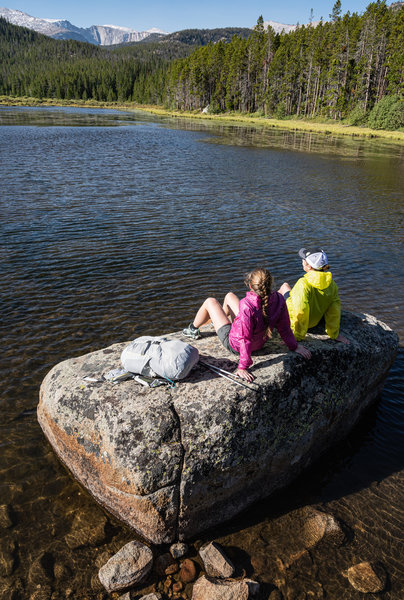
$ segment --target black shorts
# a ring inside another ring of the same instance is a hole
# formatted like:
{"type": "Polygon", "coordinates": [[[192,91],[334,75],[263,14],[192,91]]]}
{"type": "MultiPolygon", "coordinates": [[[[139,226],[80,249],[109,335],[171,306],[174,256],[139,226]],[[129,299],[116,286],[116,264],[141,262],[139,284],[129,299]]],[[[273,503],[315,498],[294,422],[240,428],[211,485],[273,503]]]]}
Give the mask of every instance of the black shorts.
{"type": "Polygon", "coordinates": [[[229,335],[231,328],[231,323],[224,325],[218,330],[217,334],[221,342],[225,349],[229,351],[231,353],[236,355],[240,354],[231,347],[229,340],[229,335]]]}

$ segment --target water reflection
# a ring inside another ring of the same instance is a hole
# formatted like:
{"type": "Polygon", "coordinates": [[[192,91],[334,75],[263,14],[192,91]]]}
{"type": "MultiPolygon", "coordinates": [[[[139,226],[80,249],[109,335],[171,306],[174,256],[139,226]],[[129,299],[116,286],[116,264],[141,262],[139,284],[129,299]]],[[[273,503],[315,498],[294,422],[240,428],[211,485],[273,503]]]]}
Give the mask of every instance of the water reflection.
{"type": "Polygon", "coordinates": [[[118,126],[124,124],[131,124],[135,126],[136,122],[131,115],[123,111],[103,109],[76,108],[62,107],[32,107],[28,108],[24,107],[0,107],[0,126],[8,125],[21,126],[50,127],[56,126],[63,127],[74,127],[78,126],[83,127],[109,127],[118,126]]]}
{"type": "MultiPolygon", "coordinates": [[[[404,145],[387,140],[346,136],[295,130],[284,130],[261,125],[251,126],[234,123],[223,124],[216,122],[193,119],[166,117],[160,117],[159,122],[168,124],[176,128],[189,131],[211,132],[214,136],[203,140],[212,143],[227,144],[239,146],[270,148],[280,148],[296,151],[321,153],[325,155],[335,154],[353,159],[374,156],[386,157],[391,156],[402,160],[404,156],[404,145]]],[[[133,111],[139,119],[143,115],[139,111],[133,111]]]]}

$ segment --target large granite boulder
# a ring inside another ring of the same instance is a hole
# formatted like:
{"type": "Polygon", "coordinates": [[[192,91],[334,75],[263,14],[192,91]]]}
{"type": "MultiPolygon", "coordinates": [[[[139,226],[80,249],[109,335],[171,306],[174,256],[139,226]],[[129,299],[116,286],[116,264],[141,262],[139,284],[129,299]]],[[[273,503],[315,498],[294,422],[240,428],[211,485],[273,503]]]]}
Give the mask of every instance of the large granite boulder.
{"type": "MultiPolygon", "coordinates": [[[[379,396],[386,375],[395,358],[398,344],[398,336],[383,323],[368,315],[343,312],[341,330],[352,342],[348,346],[329,339],[320,327],[309,333],[305,342],[313,355],[309,361],[288,350],[276,334],[255,357],[252,370],[261,386],[259,390],[247,389],[220,377],[198,364],[187,379],[178,383],[176,389],[166,387],[146,388],[131,380],[115,384],[101,380],[101,375],[120,366],[120,355],[126,342],[57,364],[48,374],[41,385],[38,420],[47,438],[60,458],[84,487],[108,510],[150,541],[157,544],[186,539],[209,527],[232,517],[255,501],[286,485],[325,450],[348,432],[364,409],[379,396]],[[101,381],[87,381],[86,376],[101,381]]],[[[227,370],[233,370],[238,362],[221,345],[212,329],[206,329],[203,338],[193,343],[207,361],[227,370]]],[[[180,333],[169,336],[182,338],[180,333]]]]}

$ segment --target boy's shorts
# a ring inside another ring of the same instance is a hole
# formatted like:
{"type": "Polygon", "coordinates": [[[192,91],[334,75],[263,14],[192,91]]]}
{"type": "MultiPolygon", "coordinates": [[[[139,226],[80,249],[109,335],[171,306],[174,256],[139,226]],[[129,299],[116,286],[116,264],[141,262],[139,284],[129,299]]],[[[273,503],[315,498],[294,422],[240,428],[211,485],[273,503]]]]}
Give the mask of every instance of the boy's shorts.
{"type": "Polygon", "coordinates": [[[236,355],[240,354],[231,347],[229,340],[229,335],[231,328],[231,323],[224,325],[218,330],[217,334],[221,342],[225,349],[229,351],[231,353],[236,355]]]}

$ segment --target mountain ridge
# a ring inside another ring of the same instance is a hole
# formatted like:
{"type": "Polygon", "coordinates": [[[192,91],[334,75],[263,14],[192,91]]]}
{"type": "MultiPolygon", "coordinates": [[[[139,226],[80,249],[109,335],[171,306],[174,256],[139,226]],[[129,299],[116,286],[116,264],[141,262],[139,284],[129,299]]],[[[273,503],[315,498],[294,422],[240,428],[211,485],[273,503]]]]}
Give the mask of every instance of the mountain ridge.
{"type": "Polygon", "coordinates": [[[26,27],[55,39],[73,39],[98,45],[104,46],[141,41],[154,34],[167,35],[167,32],[155,28],[145,31],[137,31],[133,29],[125,27],[112,25],[93,25],[87,28],[77,27],[69,21],[65,19],[50,19],[33,17],[22,11],[0,7],[0,16],[4,18],[9,22],[15,25],[26,27]]]}
{"type": "MultiPolygon", "coordinates": [[[[174,35],[154,27],[145,31],[139,31],[126,27],[108,24],[109,25],[93,25],[87,28],[78,27],[65,19],[51,19],[34,17],[21,11],[4,7],[0,7],[0,16],[4,18],[12,24],[26,27],[35,31],[56,39],[73,39],[102,46],[118,45],[123,44],[144,41],[151,36],[153,40],[169,35],[174,35]]],[[[277,34],[283,31],[287,33],[296,29],[297,25],[284,24],[273,21],[264,21],[264,28],[271,26],[277,34]]],[[[222,28],[227,29],[241,30],[244,29],[254,29],[252,28],[222,28]]]]}

